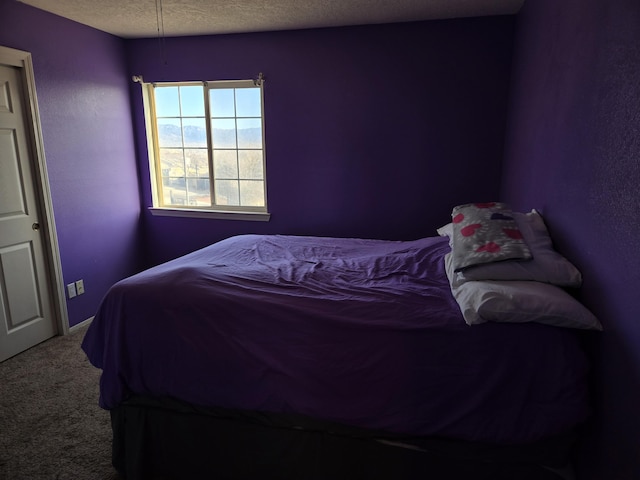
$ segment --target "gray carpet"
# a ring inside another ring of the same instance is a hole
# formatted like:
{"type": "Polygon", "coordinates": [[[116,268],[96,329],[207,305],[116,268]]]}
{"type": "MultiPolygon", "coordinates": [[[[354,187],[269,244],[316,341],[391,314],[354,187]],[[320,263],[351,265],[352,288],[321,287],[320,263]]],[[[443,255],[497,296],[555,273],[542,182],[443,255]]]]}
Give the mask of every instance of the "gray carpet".
{"type": "Polygon", "coordinates": [[[0,363],[0,480],[115,480],[120,479],[111,465],[111,431],[109,413],[97,406],[100,371],[92,366],[80,348],[80,344],[86,330],[85,326],[64,337],[55,337],[16,356],[0,363]]]}

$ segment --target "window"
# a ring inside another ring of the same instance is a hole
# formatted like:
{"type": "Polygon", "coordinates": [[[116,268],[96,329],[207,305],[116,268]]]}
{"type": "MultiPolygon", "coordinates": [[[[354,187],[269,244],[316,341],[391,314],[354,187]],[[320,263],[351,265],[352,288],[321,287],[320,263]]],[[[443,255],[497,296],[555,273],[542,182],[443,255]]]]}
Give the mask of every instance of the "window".
{"type": "Polygon", "coordinates": [[[267,220],[262,81],[228,81],[143,84],[151,171],[154,213],[167,215],[209,216],[212,211],[228,216],[256,217],[267,220]]]}

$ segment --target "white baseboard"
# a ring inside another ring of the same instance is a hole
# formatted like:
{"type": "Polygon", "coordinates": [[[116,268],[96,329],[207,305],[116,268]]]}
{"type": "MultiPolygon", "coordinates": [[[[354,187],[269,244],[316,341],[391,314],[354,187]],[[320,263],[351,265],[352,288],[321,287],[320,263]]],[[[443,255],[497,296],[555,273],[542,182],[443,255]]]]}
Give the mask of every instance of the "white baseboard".
{"type": "Polygon", "coordinates": [[[80,329],[88,325],[93,321],[94,317],[93,316],[69,328],[69,334],[74,333],[75,331],[80,329]]]}

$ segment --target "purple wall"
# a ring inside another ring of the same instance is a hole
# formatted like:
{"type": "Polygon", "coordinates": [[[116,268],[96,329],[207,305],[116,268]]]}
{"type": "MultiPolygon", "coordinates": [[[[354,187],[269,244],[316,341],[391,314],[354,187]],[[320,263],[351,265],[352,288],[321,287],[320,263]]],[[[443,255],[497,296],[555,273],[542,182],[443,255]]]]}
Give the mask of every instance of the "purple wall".
{"type": "Polygon", "coordinates": [[[70,326],[92,316],[100,300],[110,285],[135,271],[138,265],[139,219],[140,203],[131,120],[131,112],[123,40],[11,0],[0,0],[0,45],[32,52],[45,150],[65,284],[83,278],[86,294],[67,301],[70,326]]]}
{"type": "MultiPolygon", "coordinates": [[[[265,72],[265,108],[268,202],[272,217],[269,223],[156,217],[144,212],[149,264],[155,264],[235,234],[251,232],[404,239],[430,235],[449,218],[451,204],[481,199],[495,199],[499,190],[513,35],[514,17],[491,17],[475,19],[251,34],[166,39],[166,65],[156,39],[127,41],[130,74],[141,74],[146,81],[246,79],[265,72]]],[[[143,205],[151,206],[145,143],[138,140],[138,159],[143,180],[143,205]]],[[[136,137],[144,140],[140,87],[132,84],[136,137]]]]}
{"type": "Polygon", "coordinates": [[[640,244],[640,84],[640,4],[637,0],[539,0],[527,2],[518,17],[513,80],[503,186],[504,198],[516,207],[542,209],[558,247],[582,269],[585,281],[579,296],[602,321],[606,331],[587,341],[593,350],[596,415],[588,430],[588,437],[578,453],[577,466],[580,480],[627,480],[640,478],[640,417],[637,413],[640,402],[640,257],[637,250],[640,244]]]}

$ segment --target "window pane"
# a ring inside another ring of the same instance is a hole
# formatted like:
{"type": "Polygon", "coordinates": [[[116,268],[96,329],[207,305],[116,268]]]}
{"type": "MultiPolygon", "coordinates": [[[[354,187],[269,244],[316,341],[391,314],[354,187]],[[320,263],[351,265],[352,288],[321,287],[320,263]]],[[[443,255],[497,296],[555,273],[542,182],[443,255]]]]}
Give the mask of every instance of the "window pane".
{"type": "Polygon", "coordinates": [[[262,148],[262,136],[261,119],[237,119],[238,137],[238,148],[262,148]]]}
{"type": "Polygon", "coordinates": [[[183,190],[178,190],[171,188],[163,188],[163,201],[164,205],[186,205],[186,192],[183,190]]]}
{"type": "Polygon", "coordinates": [[[258,206],[256,207],[264,206],[264,194],[263,196],[264,189],[262,181],[248,180],[240,180],[240,191],[241,205],[246,206],[258,206]]]}
{"type": "Polygon", "coordinates": [[[163,181],[164,203],[170,205],[187,205],[186,184],[185,177],[163,177],[163,181]]]}
{"type": "Polygon", "coordinates": [[[179,118],[159,118],[157,125],[159,147],[182,147],[182,137],[181,122],[179,118]]]}
{"type": "Polygon", "coordinates": [[[235,120],[223,120],[213,119],[211,123],[213,147],[216,148],[236,148],[236,133],[235,120]]]}
{"type": "Polygon", "coordinates": [[[167,177],[163,178],[163,184],[167,187],[183,191],[185,190],[186,186],[185,178],[183,177],[167,177]]]}
{"type": "Polygon", "coordinates": [[[199,116],[204,117],[205,113],[204,108],[204,95],[202,86],[181,86],[180,89],[181,116],[199,116]]]}
{"type": "Polygon", "coordinates": [[[217,179],[237,179],[238,177],[237,150],[214,150],[213,160],[214,158],[214,177],[217,179]]]}
{"type": "Polygon", "coordinates": [[[239,117],[261,117],[260,88],[241,88],[236,90],[236,115],[239,117]]]}
{"type": "Polygon", "coordinates": [[[176,117],[180,116],[178,87],[157,87],[154,89],[155,95],[155,103],[156,115],[159,117],[176,117]]]}
{"type": "Polygon", "coordinates": [[[210,198],[209,179],[196,178],[194,179],[187,179],[187,184],[189,205],[202,206],[210,206],[211,204],[210,198]]]}
{"type": "Polygon", "coordinates": [[[210,92],[210,109],[212,117],[235,117],[234,98],[234,89],[212,89],[210,92]]]}
{"type": "Polygon", "coordinates": [[[161,171],[163,177],[176,176],[184,176],[184,156],[182,149],[175,149],[161,148],[159,152],[160,159],[161,171]]]}
{"type": "Polygon", "coordinates": [[[186,174],[189,177],[209,177],[209,168],[207,150],[205,149],[185,149],[184,154],[185,158],[186,174]]]}
{"type": "Polygon", "coordinates": [[[239,195],[238,180],[215,180],[215,195],[216,203],[220,205],[239,205],[239,195]]]}
{"type": "Polygon", "coordinates": [[[262,150],[238,150],[239,170],[239,178],[246,179],[252,179],[263,180],[263,165],[262,150]]]}
{"type": "Polygon", "coordinates": [[[206,148],[207,144],[205,120],[204,118],[189,118],[183,119],[183,134],[185,147],[201,147],[206,148]]]}

